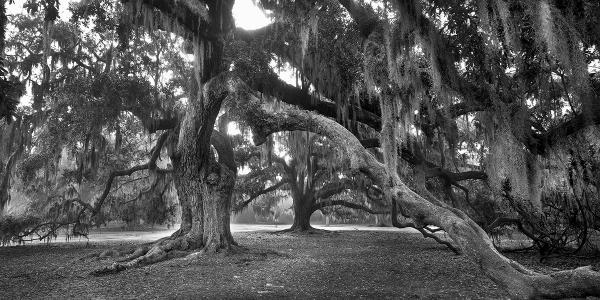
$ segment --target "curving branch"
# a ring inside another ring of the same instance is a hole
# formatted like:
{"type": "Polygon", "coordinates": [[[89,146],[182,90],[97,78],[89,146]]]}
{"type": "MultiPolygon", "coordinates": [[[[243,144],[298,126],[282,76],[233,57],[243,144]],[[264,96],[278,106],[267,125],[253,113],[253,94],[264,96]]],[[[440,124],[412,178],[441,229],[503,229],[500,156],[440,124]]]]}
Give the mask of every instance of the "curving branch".
{"type": "Polygon", "coordinates": [[[84,213],[86,209],[91,211],[93,217],[101,210],[103,204],[110,192],[112,187],[112,184],[115,178],[123,176],[128,176],[136,172],[143,170],[152,170],[156,169],[156,162],[160,155],[160,153],[170,133],[168,130],[162,133],[157,142],[151,157],[147,163],[140,165],[135,166],[131,168],[124,170],[120,170],[111,172],[108,179],[102,194],[98,198],[93,206],[87,203],[81,202],[84,207],[84,209],[80,211],[80,216],[84,213]]]}
{"type": "Polygon", "coordinates": [[[282,180],[276,184],[251,195],[249,199],[242,202],[237,205],[233,208],[233,211],[238,212],[240,211],[248,205],[254,200],[258,197],[265,194],[278,190],[281,187],[288,183],[288,180],[282,180]]]}
{"type": "Polygon", "coordinates": [[[291,109],[279,112],[274,112],[262,106],[260,100],[252,95],[251,91],[240,80],[225,73],[214,79],[228,88],[222,92],[228,93],[226,102],[232,116],[244,121],[253,129],[255,143],[263,143],[268,135],[276,132],[292,130],[305,130],[325,136],[341,149],[350,162],[350,168],[364,173],[378,186],[382,188],[393,203],[398,204],[402,215],[415,221],[415,225],[419,224],[436,226],[443,229],[455,243],[455,247],[461,251],[471,260],[477,263],[487,275],[515,298],[558,297],[584,297],[590,295],[600,295],[600,273],[591,267],[583,267],[575,269],[544,274],[530,270],[500,254],[496,249],[486,232],[463,212],[438,201],[429,201],[409,188],[399,177],[395,170],[390,171],[362,146],[357,138],[342,126],[331,119],[309,112],[291,109]]]}

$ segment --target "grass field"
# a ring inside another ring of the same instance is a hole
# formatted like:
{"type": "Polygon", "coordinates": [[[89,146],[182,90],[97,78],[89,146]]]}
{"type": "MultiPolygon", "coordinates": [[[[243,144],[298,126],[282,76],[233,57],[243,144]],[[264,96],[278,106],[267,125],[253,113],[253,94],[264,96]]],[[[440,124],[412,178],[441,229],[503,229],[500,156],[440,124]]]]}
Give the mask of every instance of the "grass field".
{"type": "MultiPolygon", "coordinates": [[[[0,247],[0,299],[28,298],[98,298],[103,299],[144,298],[241,298],[245,299],[264,298],[289,298],[306,299],[310,298],[427,299],[473,299],[506,298],[505,294],[474,265],[464,257],[455,255],[443,247],[414,233],[403,231],[368,231],[346,230],[333,233],[310,235],[286,235],[267,232],[239,231],[233,234],[239,244],[249,249],[246,253],[224,256],[207,256],[194,261],[173,259],[156,264],[101,277],[88,275],[95,269],[111,264],[113,259],[85,258],[91,254],[114,248],[130,247],[142,242],[138,240],[116,241],[107,240],[85,243],[62,243],[7,247],[0,247]]],[[[598,260],[568,259],[555,259],[540,263],[536,253],[510,254],[510,257],[541,272],[590,264],[598,264],[598,260]]]]}

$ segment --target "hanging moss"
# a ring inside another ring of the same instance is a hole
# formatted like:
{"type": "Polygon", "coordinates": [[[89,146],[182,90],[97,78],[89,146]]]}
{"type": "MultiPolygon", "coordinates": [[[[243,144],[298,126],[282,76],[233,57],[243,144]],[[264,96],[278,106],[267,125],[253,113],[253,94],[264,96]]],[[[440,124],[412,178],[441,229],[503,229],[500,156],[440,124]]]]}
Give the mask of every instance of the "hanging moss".
{"type": "Polygon", "coordinates": [[[509,9],[509,5],[506,1],[502,0],[495,0],[496,10],[501,22],[504,36],[504,40],[508,47],[513,51],[518,52],[521,48],[520,44],[520,40],[516,32],[516,27],[513,21],[513,18],[509,9]]]}
{"type": "Polygon", "coordinates": [[[193,43],[194,61],[194,74],[197,84],[199,91],[202,91],[202,79],[204,67],[205,57],[206,51],[207,51],[205,42],[202,40],[194,39],[193,43]]]}
{"type": "Polygon", "coordinates": [[[509,189],[506,192],[516,199],[521,207],[527,211],[533,213],[541,213],[539,164],[536,157],[527,153],[523,146],[515,137],[511,128],[511,118],[505,115],[500,117],[496,120],[497,124],[490,142],[488,161],[486,167],[486,171],[492,190],[499,192],[505,189],[509,189]]]}

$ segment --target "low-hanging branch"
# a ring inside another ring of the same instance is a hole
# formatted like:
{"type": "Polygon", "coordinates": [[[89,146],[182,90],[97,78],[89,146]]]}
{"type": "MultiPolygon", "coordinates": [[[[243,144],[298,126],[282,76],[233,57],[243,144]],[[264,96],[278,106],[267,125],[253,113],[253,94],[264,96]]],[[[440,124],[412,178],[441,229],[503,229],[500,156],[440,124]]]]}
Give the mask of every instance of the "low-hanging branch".
{"type": "Polygon", "coordinates": [[[591,266],[545,274],[533,271],[502,255],[494,248],[493,243],[485,231],[463,212],[448,206],[438,201],[429,201],[409,188],[406,184],[401,181],[395,170],[390,171],[360,144],[359,140],[341,125],[332,120],[314,113],[291,109],[280,112],[268,111],[241,81],[226,73],[213,79],[218,86],[226,86],[228,90],[223,92],[228,94],[226,102],[232,117],[246,122],[253,130],[255,144],[259,145],[265,142],[268,135],[276,132],[294,130],[304,130],[325,136],[341,148],[350,162],[350,168],[366,175],[377,185],[382,187],[386,192],[386,196],[394,203],[398,202],[403,216],[415,220],[419,223],[443,228],[459,249],[472,261],[477,263],[486,274],[515,298],[566,297],[584,297],[590,295],[600,295],[600,273],[591,266]]]}
{"type": "Polygon", "coordinates": [[[147,163],[135,166],[131,168],[124,170],[120,170],[111,172],[108,179],[103,192],[96,201],[94,206],[83,202],[81,204],[85,207],[81,211],[79,215],[82,216],[86,209],[90,211],[94,217],[101,209],[104,202],[109,194],[111,190],[114,179],[121,176],[128,176],[136,172],[143,170],[152,170],[157,169],[156,162],[160,155],[162,149],[170,133],[168,130],[162,133],[157,142],[151,157],[147,163]]]}
{"type": "Polygon", "coordinates": [[[342,200],[328,200],[324,201],[321,201],[312,206],[311,210],[312,212],[323,209],[323,208],[333,206],[342,206],[350,208],[355,209],[361,210],[371,214],[389,214],[389,212],[387,211],[377,211],[362,205],[348,201],[342,200]]]}

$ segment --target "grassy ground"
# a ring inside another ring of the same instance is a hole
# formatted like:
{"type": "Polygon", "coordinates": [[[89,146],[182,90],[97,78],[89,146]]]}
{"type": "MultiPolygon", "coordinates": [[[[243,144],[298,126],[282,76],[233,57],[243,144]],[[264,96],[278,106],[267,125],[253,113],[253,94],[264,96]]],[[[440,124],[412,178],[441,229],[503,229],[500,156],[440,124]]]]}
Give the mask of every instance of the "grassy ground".
{"type": "MultiPolygon", "coordinates": [[[[204,257],[197,261],[191,262],[175,259],[149,266],[102,277],[94,277],[87,274],[93,270],[111,263],[112,259],[81,259],[87,255],[111,248],[132,245],[108,242],[86,244],[82,243],[0,247],[0,299],[28,298],[245,298],[299,298],[370,298],[409,298],[441,299],[456,298],[505,298],[506,296],[469,261],[418,235],[404,232],[376,232],[346,231],[339,233],[303,236],[253,232],[234,233],[234,237],[241,245],[252,249],[247,253],[228,256],[204,257]]],[[[598,263],[598,261],[572,260],[556,260],[540,263],[535,253],[513,255],[512,257],[538,270],[547,271],[559,268],[598,263]]]]}

